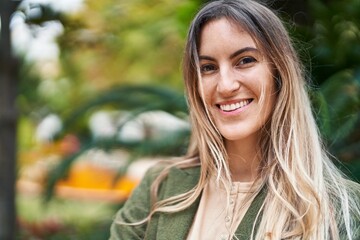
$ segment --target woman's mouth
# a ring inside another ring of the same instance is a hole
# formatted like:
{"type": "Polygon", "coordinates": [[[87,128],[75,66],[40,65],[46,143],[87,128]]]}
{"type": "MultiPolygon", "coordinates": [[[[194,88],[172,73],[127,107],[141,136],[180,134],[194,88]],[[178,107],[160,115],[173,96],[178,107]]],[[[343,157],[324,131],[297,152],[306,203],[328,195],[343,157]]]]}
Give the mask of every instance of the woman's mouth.
{"type": "Polygon", "coordinates": [[[238,102],[236,102],[229,104],[217,104],[217,107],[221,109],[222,111],[227,112],[231,112],[244,107],[250,104],[253,100],[254,99],[246,99],[238,102]]]}

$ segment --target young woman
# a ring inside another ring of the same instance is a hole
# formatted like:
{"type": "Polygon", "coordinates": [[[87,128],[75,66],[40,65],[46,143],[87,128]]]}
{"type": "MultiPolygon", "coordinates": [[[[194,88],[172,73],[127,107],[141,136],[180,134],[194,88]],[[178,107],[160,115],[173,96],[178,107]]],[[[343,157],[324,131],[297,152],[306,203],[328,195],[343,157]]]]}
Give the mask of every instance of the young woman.
{"type": "Polygon", "coordinates": [[[125,205],[118,213],[111,229],[111,239],[262,239],[312,239],[316,240],[331,239],[360,239],[359,229],[360,217],[359,203],[360,189],[359,185],[344,178],[332,163],[322,145],[309,101],[304,72],[284,26],[277,16],[269,9],[255,1],[243,0],[222,0],[209,3],[198,12],[189,29],[184,59],[184,76],[192,126],[192,137],[188,155],[166,166],[159,166],[150,170],[125,205]]]}

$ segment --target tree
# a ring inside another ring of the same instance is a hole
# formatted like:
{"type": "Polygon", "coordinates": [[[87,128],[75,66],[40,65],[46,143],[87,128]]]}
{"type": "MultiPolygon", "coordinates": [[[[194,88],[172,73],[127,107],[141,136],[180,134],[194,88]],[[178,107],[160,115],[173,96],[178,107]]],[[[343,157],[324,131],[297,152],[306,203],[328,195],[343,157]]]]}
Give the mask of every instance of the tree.
{"type": "Polygon", "coordinates": [[[0,42],[0,103],[0,227],[0,239],[15,239],[15,231],[16,227],[15,220],[15,187],[16,149],[16,132],[17,114],[15,106],[15,102],[17,85],[17,62],[11,51],[10,26],[10,18],[16,7],[16,2],[12,1],[1,1],[0,4],[1,29],[0,42]]]}

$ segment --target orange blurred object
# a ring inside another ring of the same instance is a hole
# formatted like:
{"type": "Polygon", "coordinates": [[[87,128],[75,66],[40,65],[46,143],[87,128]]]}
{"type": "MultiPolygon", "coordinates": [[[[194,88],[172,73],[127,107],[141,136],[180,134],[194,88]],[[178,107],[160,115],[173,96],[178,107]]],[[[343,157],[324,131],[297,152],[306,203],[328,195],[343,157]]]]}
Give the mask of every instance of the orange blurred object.
{"type": "MultiPolygon", "coordinates": [[[[118,168],[110,167],[106,160],[100,161],[87,160],[86,157],[79,160],[75,161],[69,170],[67,178],[59,181],[56,185],[55,191],[57,196],[68,198],[90,200],[101,200],[113,202],[120,202],[126,200],[135,186],[139,183],[139,179],[133,179],[126,176],[122,176],[116,180],[118,168]]],[[[46,143],[41,145],[35,150],[20,155],[20,161],[24,164],[17,184],[20,191],[31,194],[41,194],[50,169],[65,157],[77,152],[80,148],[80,143],[77,137],[73,135],[68,135],[59,141],[46,143]]],[[[120,155],[117,159],[121,160],[124,156],[120,155]]]]}
{"type": "Polygon", "coordinates": [[[121,201],[126,199],[134,188],[138,183],[138,180],[127,178],[129,177],[124,176],[115,181],[116,175],[116,171],[100,166],[91,162],[88,162],[83,160],[75,163],[70,170],[67,178],[58,182],[57,187],[57,192],[60,196],[80,198],[98,199],[112,201],[121,201]],[[78,193],[70,191],[71,188],[78,193]]]}

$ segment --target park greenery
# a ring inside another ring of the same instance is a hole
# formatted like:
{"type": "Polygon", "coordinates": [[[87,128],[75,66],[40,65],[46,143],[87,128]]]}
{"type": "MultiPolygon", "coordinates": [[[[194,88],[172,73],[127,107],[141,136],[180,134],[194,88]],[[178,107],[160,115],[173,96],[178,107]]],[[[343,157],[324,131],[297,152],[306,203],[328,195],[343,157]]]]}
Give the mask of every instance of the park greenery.
{"type": "MultiPolygon", "coordinates": [[[[161,138],[149,138],[139,141],[128,141],[116,138],[98,139],[93,138],[88,126],[89,117],[94,112],[101,110],[130,112],[127,122],[145,112],[161,110],[182,119],[187,119],[187,107],[183,92],[181,72],[181,61],[187,28],[191,19],[200,5],[207,1],[195,0],[140,0],[132,1],[88,0],[81,11],[69,14],[56,12],[47,5],[35,5],[31,7],[41,9],[41,14],[34,16],[19,8],[26,16],[26,23],[34,29],[50,21],[59,21],[63,27],[63,33],[56,39],[60,52],[58,62],[46,65],[26,60],[22,61],[20,90],[18,98],[18,104],[21,114],[19,124],[19,164],[29,164],[37,159],[21,158],[22,153],[38,147],[32,140],[36,126],[41,119],[50,114],[55,113],[64,121],[63,129],[54,136],[54,140],[60,140],[70,133],[76,135],[81,143],[77,151],[64,156],[64,160],[53,168],[47,180],[47,199],[54,197],[53,189],[57,181],[64,177],[78,157],[90,149],[96,148],[108,151],[120,148],[125,149],[131,153],[129,163],[142,156],[180,155],[185,152],[189,134],[188,130],[181,129],[161,138]]],[[[291,33],[295,39],[295,44],[308,71],[309,90],[320,130],[325,142],[339,167],[356,180],[360,180],[360,1],[353,0],[339,1],[333,0],[315,0],[311,1],[296,1],[306,5],[307,22],[293,22],[294,16],[283,8],[278,11],[284,18],[291,33]]],[[[116,208],[110,207],[103,211],[109,214],[108,219],[101,214],[102,222],[87,222],[100,227],[79,226],[84,235],[69,227],[74,235],[71,239],[107,239],[110,220],[116,208]],[[91,229],[98,232],[97,238],[89,238],[91,229]]],[[[66,239],[56,233],[48,235],[46,239],[66,239]]],[[[19,199],[20,210],[26,209],[24,200],[19,199]]],[[[82,221],[67,221],[70,226],[82,221]]],[[[126,166],[118,170],[122,175],[126,170],[126,166]]],[[[77,208],[76,203],[69,203],[77,208]]]]}

